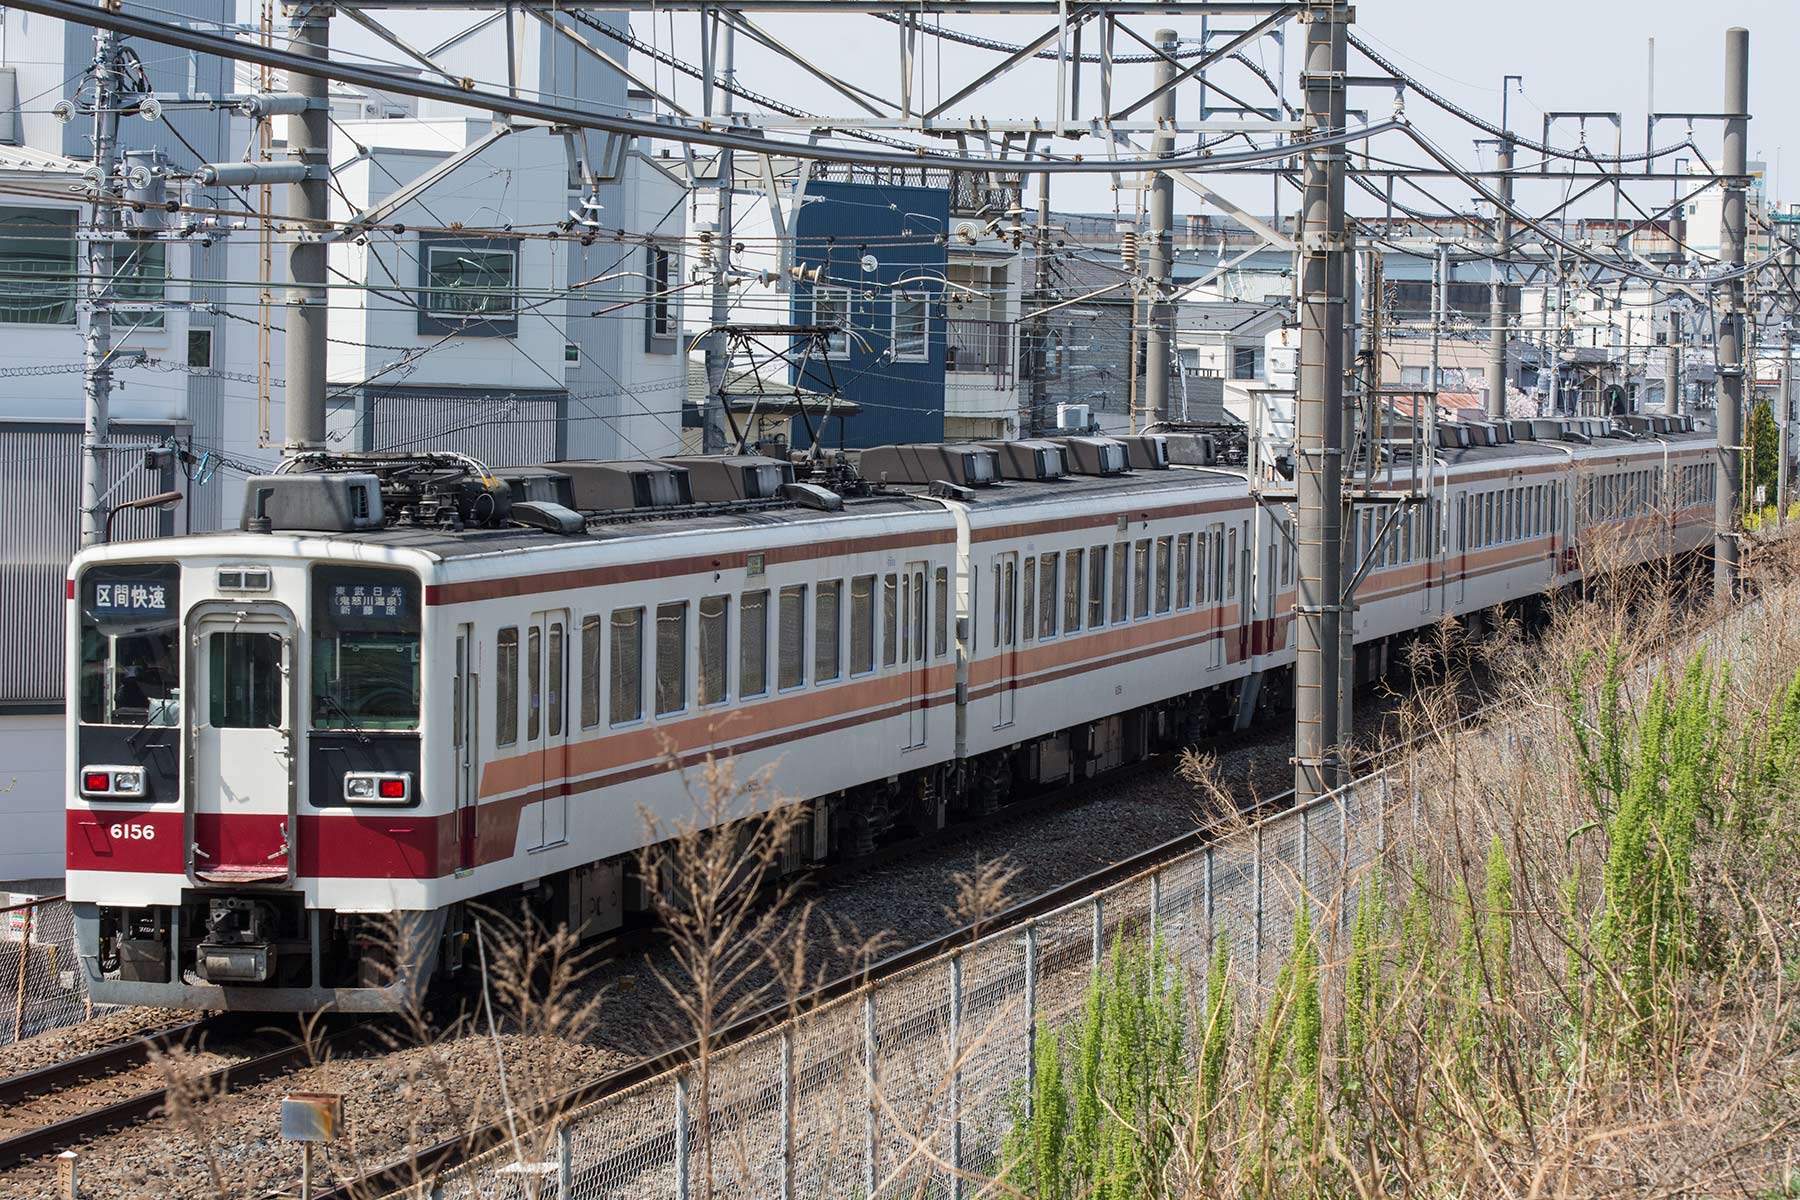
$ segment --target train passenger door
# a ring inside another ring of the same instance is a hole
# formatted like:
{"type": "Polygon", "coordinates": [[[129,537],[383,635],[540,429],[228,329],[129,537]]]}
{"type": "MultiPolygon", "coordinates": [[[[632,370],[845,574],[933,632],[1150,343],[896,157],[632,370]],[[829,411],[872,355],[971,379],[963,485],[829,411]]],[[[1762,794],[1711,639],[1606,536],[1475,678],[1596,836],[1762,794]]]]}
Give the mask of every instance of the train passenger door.
{"type": "Polygon", "coordinates": [[[457,836],[457,870],[470,870],[475,864],[478,793],[477,749],[479,745],[477,718],[479,711],[478,677],[475,668],[473,626],[459,625],[455,643],[455,673],[453,689],[454,792],[457,836]]]}
{"type": "Polygon", "coordinates": [[[994,580],[993,627],[998,679],[996,729],[1010,725],[1016,720],[1016,703],[1015,682],[1018,665],[1017,579],[1018,557],[1016,551],[995,556],[993,572],[994,580]]]}
{"type": "Polygon", "coordinates": [[[1225,639],[1223,627],[1226,570],[1224,524],[1216,522],[1210,525],[1206,537],[1210,553],[1207,557],[1207,605],[1216,635],[1212,640],[1212,669],[1223,668],[1225,655],[1225,639]]]}
{"type": "Polygon", "coordinates": [[[910,622],[909,632],[903,635],[902,644],[910,660],[903,655],[903,663],[908,673],[908,749],[924,746],[927,740],[930,656],[927,635],[931,625],[928,619],[927,581],[931,565],[922,561],[908,564],[904,578],[911,602],[903,602],[902,611],[910,622]]]}
{"type": "Polygon", "coordinates": [[[528,742],[537,755],[540,823],[533,829],[535,848],[552,846],[566,841],[568,750],[567,719],[567,609],[534,613],[527,631],[526,670],[528,697],[526,716],[528,742]]]}
{"type": "Polygon", "coordinates": [[[191,620],[190,694],[190,771],[188,775],[188,867],[193,877],[213,882],[264,882],[290,879],[294,857],[293,754],[293,625],[284,610],[234,606],[199,610],[191,620]]]}

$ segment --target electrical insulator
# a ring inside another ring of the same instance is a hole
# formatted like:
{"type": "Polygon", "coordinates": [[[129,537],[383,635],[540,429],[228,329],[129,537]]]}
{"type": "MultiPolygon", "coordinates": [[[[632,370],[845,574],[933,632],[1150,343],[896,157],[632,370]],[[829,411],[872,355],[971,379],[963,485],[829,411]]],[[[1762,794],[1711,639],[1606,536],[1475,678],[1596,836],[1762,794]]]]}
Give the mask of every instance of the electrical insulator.
{"type": "Polygon", "coordinates": [[[703,222],[695,226],[698,240],[697,265],[701,272],[711,271],[715,264],[714,231],[711,223],[703,222]]]}
{"type": "Polygon", "coordinates": [[[1129,273],[1136,273],[1139,266],[1138,234],[1135,228],[1123,227],[1119,229],[1121,262],[1124,269],[1129,273]]]}

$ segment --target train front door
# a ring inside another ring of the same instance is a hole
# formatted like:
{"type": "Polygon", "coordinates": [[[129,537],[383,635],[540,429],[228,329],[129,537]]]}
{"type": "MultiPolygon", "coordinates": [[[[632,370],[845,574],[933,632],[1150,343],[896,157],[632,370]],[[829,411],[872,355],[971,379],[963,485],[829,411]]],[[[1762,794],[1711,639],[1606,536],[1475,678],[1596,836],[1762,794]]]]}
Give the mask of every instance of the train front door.
{"type": "Polygon", "coordinates": [[[478,817],[478,715],[480,708],[473,625],[460,625],[456,637],[452,712],[455,759],[454,781],[457,830],[457,870],[468,870],[474,868],[478,817]]]}
{"type": "Polygon", "coordinates": [[[289,879],[294,858],[293,624],[284,609],[223,605],[198,608],[190,618],[189,706],[190,765],[187,790],[188,868],[193,877],[210,882],[268,882],[289,879]]]}

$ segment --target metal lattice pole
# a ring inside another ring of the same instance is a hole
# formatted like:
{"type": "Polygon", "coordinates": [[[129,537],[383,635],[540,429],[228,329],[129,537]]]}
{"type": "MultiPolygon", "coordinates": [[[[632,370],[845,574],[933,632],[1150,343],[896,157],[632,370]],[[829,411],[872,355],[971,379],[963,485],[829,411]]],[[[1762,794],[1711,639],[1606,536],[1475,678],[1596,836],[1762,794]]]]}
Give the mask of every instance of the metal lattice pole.
{"type": "MultiPolygon", "coordinates": [[[[1739,561],[1738,526],[1745,365],[1744,326],[1745,284],[1741,273],[1725,282],[1725,308],[1718,326],[1717,474],[1715,503],[1714,598],[1726,602],[1735,594],[1739,561]]],[[[1724,154],[1722,169],[1725,179],[1720,231],[1722,265],[1728,272],[1741,269],[1745,261],[1749,35],[1746,29],[1733,27],[1726,34],[1724,154]]]]}

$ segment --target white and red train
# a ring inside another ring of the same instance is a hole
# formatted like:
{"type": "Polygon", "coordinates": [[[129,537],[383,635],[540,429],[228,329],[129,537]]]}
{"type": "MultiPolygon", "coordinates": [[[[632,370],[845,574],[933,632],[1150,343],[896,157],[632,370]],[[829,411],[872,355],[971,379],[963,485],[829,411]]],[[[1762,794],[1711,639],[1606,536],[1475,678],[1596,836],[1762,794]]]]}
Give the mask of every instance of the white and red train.
{"type": "MultiPolygon", "coordinates": [[[[997,453],[963,446],[865,453],[862,473],[886,484],[839,494],[792,480],[789,464],[749,458],[653,464],[562,464],[511,473],[508,489],[445,460],[352,464],[252,481],[241,531],[104,546],[81,553],[69,571],[67,892],[77,916],[80,967],[95,1001],[201,1008],[378,1010],[399,1004],[407,987],[461,966],[467,907],[525,893],[552,919],[600,932],[618,925],[641,899],[631,867],[653,812],[666,828],[694,811],[680,771],[709,754],[736,755],[742,774],[769,768],[778,795],[811,807],[792,865],[863,852],[892,829],[926,827],[1003,802],[1012,789],[1104,770],[1284,691],[1294,654],[1292,511],[1253,496],[1243,469],[1181,466],[1050,478],[1066,467],[1112,470],[1120,453],[1101,444],[1015,443],[997,453]],[[410,936],[400,962],[383,934],[399,913],[410,936]]],[[[1433,499],[1391,521],[1375,506],[1356,518],[1357,640],[1372,647],[1441,620],[1549,593],[1581,579],[1581,548],[1603,535],[1635,560],[1684,555],[1711,541],[1712,441],[1675,420],[1636,418],[1630,431],[1597,420],[1466,427],[1433,457],[1433,499]]],[[[1161,458],[1165,443],[1146,438],[1134,453],[1161,458]]]]}

